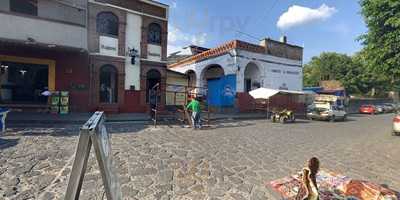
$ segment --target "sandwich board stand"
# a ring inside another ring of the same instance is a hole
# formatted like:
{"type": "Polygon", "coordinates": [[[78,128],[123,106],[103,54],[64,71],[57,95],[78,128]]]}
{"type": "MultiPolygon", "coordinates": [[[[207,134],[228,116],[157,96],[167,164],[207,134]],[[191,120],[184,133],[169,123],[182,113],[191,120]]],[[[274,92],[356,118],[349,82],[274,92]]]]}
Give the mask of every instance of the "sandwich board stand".
{"type": "Polygon", "coordinates": [[[68,185],[65,197],[65,200],[78,200],[80,193],[90,153],[91,147],[93,145],[100,170],[105,190],[106,196],[108,200],[122,200],[122,196],[118,179],[113,167],[113,162],[111,150],[110,138],[104,125],[105,117],[103,112],[96,112],[83,126],[80,131],[78,146],[75,154],[75,158],[68,185]]]}

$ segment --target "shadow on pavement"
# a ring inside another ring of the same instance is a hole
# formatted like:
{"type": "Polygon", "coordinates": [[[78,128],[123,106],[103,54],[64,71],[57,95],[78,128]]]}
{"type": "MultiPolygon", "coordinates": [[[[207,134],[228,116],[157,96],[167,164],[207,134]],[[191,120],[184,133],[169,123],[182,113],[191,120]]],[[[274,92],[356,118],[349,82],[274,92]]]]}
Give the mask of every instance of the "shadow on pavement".
{"type": "Polygon", "coordinates": [[[231,121],[233,122],[216,123],[209,125],[204,125],[201,130],[212,130],[224,128],[230,128],[241,127],[245,127],[255,125],[252,123],[237,122],[231,121]]]}
{"type": "Polygon", "coordinates": [[[308,120],[297,120],[292,124],[307,124],[312,122],[308,120]]]}
{"type": "Polygon", "coordinates": [[[365,117],[372,116],[374,115],[362,114],[355,113],[353,114],[349,114],[349,117],[365,117]]]}
{"type": "MultiPolygon", "coordinates": [[[[12,128],[7,128],[7,132],[3,135],[8,136],[42,136],[63,137],[67,137],[78,136],[82,125],[76,125],[78,124],[70,125],[39,125],[36,124],[31,126],[24,125],[20,127],[14,125],[12,128]]],[[[114,134],[131,133],[138,132],[148,127],[147,125],[141,124],[130,123],[124,122],[126,123],[105,123],[108,132],[114,134]]]]}
{"type": "Polygon", "coordinates": [[[4,139],[0,137],[0,150],[3,149],[9,148],[17,145],[19,140],[20,139],[4,139]]]}

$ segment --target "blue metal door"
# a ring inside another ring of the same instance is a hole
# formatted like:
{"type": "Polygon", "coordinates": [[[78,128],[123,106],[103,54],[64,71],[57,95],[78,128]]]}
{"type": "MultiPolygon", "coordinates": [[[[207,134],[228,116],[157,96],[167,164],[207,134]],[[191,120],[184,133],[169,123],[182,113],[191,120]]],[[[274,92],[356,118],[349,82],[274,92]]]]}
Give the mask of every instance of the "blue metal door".
{"type": "Polygon", "coordinates": [[[222,83],[222,89],[221,91],[222,95],[221,106],[227,107],[231,107],[234,106],[235,99],[236,93],[236,75],[226,75],[228,76],[224,76],[222,83]]]}
{"type": "Polygon", "coordinates": [[[236,75],[228,75],[220,78],[214,79],[209,79],[208,82],[208,93],[207,97],[208,105],[218,107],[230,107],[234,106],[235,97],[236,95],[236,75]]]}
{"type": "Polygon", "coordinates": [[[222,82],[221,78],[217,78],[219,79],[209,79],[207,85],[208,89],[207,100],[209,106],[220,106],[221,104],[221,95],[220,90],[222,82]]]}

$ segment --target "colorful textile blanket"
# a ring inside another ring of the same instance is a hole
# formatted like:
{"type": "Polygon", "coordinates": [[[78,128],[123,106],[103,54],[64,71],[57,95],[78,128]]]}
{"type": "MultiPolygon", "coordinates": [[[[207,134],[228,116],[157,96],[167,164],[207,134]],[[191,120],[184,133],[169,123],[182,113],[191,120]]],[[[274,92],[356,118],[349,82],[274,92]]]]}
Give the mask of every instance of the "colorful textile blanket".
{"type": "MultiPolygon", "coordinates": [[[[354,180],[348,177],[336,173],[325,171],[327,170],[321,170],[317,176],[317,183],[319,190],[320,200],[398,200],[394,191],[385,188],[379,185],[369,182],[364,181],[354,180]]],[[[275,191],[285,200],[295,200],[300,188],[301,184],[301,173],[294,175],[273,181],[267,183],[267,187],[271,187],[275,191]]]]}

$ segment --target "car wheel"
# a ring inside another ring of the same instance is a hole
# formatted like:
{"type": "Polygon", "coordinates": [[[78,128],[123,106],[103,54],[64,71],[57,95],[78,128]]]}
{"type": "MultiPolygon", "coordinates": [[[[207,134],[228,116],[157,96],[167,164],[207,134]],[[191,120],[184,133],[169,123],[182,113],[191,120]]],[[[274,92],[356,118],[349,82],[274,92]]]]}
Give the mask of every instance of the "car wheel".
{"type": "Polygon", "coordinates": [[[330,122],[335,122],[336,120],[334,115],[330,118],[330,122]]]}

